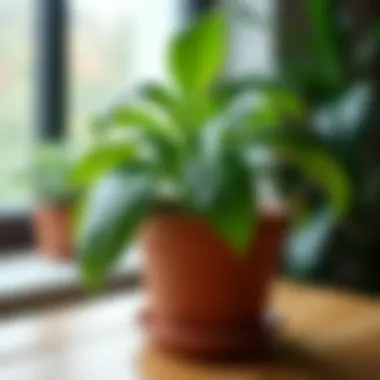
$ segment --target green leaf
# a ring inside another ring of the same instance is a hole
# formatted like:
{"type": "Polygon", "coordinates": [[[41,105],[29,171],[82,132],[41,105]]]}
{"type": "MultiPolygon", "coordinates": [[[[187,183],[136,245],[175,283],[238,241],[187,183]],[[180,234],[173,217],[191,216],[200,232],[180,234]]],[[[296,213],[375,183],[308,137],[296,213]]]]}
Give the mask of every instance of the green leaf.
{"type": "Polygon", "coordinates": [[[327,150],[324,142],[308,131],[294,128],[275,127],[271,128],[252,128],[249,139],[252,146],[256,145],[261,146],[268,147],[276,152],[282,157],[287,159],[300,168],[303,173],[318,184],[325,191],[328,196],[330,205],[336,216],[340,217],[344,215],[351,205],[352,193],[352,185],[348,175],[337,160],[327,150]]]}
{"type": "Polygon", "coordinates": [[[200,138],[207,147],[206,151],[237,149],[241,151],[249,147],[253,144],[258,145],[278,144],[281,141],[288,141],[302,143],[306,142],[310,145],[316,138],[308,130],[296,127],[284,128],[283,125],[286,121],[294,123],[298,121],[303,121],[304,112],[302,105],[297,98],[285,92],[270,92],[263,94],[259,93],[254,96],[249,97],[245,96],[234,102],[222,112],[221,112],[204,127],[200,138]]]}
{"type": "Polygon", "coordinates": [[[270,89],[279,89],[284,90],[286,85],[276,78],[268,77],[261,75],[244,75],[246,76],[241,76],[222,81],[215,86],[213,95],[224,105],[229,103],[238,97],[244,94],[249,93],[266,92],[270,89]]]}
{"type": "Polygon", "coordinates": [[[200,95],[193,99],[184,98],[180,95],[160,84],[151,84],[143,87],[141,94],[144,99],[157,106],[173,121],[176,128],[182,136],[188,132],[193,131],[201,126],[204,119],[206,119],[209,114],[210,108],[210,97],[200,95]]]}
{"type": "MultiPolygon", "coordinates": [[[[287,120],[299,121],[304,119],[306,114],[306,108],[300,97],[286,88],[285,85],[273,79],[258,77],[254,77],[239,78],[225,82],[216,88],[216,95],[221,103],[228,112],[231,108],[236,106],[236,104],[243,103],[243,109],[239,111],[240,115],[245,115],[249,117],[251,121],[255,120],[256,124],[261,125],[266,124],[271,125],[285,122],[287,120]]],[[[222,110],[225,114],[226,111],[222,110]]]]}
{"type": "Polygon", "coordinates": [[[315,59],[308,57],[308,60],[298,59],[292,59],[283,66],[283,76],[289,86],[303,97],[306,102],[313,105],[318,104],[323,104],[339,95],[342,89],[342,85],[340,82],[332,81],[327,71],[322,70],[320,66],[315,59]]]}
{"type": "Polygon", "coordinates": [[[278,120],[281,124],[282,121],[291,119],[294,120],[303,120],[306,114],[305,106],[304,105],[300,98],[290,91],[283,88],[269,88],[265,94],[267,98],[267,104],[269,109],[272,109],[272,112],[277,114],[278,120]]]}
{"type": "Polygon", "coordinates": [[[314,46],[317,56],[313,58],[319,60],[321,67],[327,77],[333,82],[339,82],[342,68],[340,64],[339,49],[341,41],[338,41],[336,24],[338,20],[335,19],[334,6],[330,0],[306,0],[306,5],[312,29],[312,36],[314,40],[314,46]]]}
{"type": "Polygon", "coordinates": [[[52,144],[44,144],[38,147],[36,154],[32,161],[30,170],[28,174],[35,196],[38,200],[46,202],[59,203],[71,202],[78,195],[76,189],[71,185],[70,178],[73,164],[66,150],[62,145],[52,144]]]}
{"type": "Polygon", "coordinates": [[[113,118],[115,123],[122,127],[126,127],[139,132],[144,133],[155,147],[160,147],[162,155],[167,150],[175,150],[179,148],[183,142],[181,134],[179,130],[175,128],[174,124],[162,117],[160,117],[148,108],[146,110],[133,106],[121,106],[114,110],[113,118]]]}
{"type": "Polygon", "coordinates": [[[86,186],[92,183],[105,173],[105,172],[113,169],[123,163],[133,161],[138,159],[141,148],[135,141],[130,143],[111,143],[107,145],[95,147],[82,157],[76,165],[72,173],[71,178],[72,183],[76,186],[86,186]]]}
{"type": "Polygon", "coordinates": [[[209,13],[176,37],[173,41],[169,51],[168,63],[170,72],[176,84],[188,95],[193,96],[207,90],[217,77],[225,62],[227,45],[228,41],[227,36],[227,18],[225,12],[219,11],[215,11],[209,13]]]}
{"type": "Polygon", "coordinates": [[[223,179],[219,194],[214,201],[210,209],[206,211],[206,217],[211,225],[223,236],[230,245],[235,253],[241,256],[247,252],[248,245],[253,237],[257,215],[257,209],[256,198],[252,184],[253,175],[249,171],[246,164],[239,160],[232,157],[226,159],[223,165],[223,179]]]}
{"type": "Polygon", "coordinates": [[[114,124],[126,127],[139,127],[143,131],[147,132],[152,135],[165,139],[174,143],[177,136],[175,130],[165,118],[159,116],[152,110],[148,107],[145,109],[132,105],[118,106],[112,113],[112,117],[114,124]]]}
{"type": "Polygon", "coordinates": [[[323,141],[316,134],[309,130],[301,127],[297,127],[293,124],[287,125],[281,125],[277,124],[260,126],[255,123],[247,124],[248,131],[246,137],[252,146],[257,146],[268,147],[272,149],[287,149],[297,152],[305,150],[313,150],[317,148],[325,148],[323,141]]]}
{"type": "Polygon", "coordinates": [[[117,108],[114,112],[114,122],[131,130],[142,133],[143,139],[152,148],[156,155],[155,159],[158,165],[161,164],[162,168],[164,171],[168,168],[169,172],[175,170],[176,158],[183,147],[184,141],[180,131],[169,121],[165,120],[164,118],[160,119],[154,112],[150,112],[148,108],[146,110],[132,106],[123,106],[117,108]]]}
{"type": "Polygon", "coordinates": [[[343,13],[345,9],[339,1],[321,0],[305,0],[306,10],[309,17],[310,33],[306,33],[298,26],[288,25],[284,34],[290,29],[295,36],[294,40],[285,42],[289,51],[293,52],[282,66],[282,78],[310,104],[323,103],[333,98],[342,91],[346,83],[345,78],[347,64],[343,64],[345,57],[343,49],[346,45],[346,39],[349,33],[346,20],[343,13]]]}
{"type": "Polygon", "coordinates": [[[215,160],[199,157],[192,161],[188,168],[187,175],[187,199],[191,208],[201,214],[216,232],[222,236],[237,255],[242,255],[247,252],[247,246],[253,237],[257,215],[257,208],[252,180],[253,175],[236,152],[222,157],[214,156],[215,160]]]}
{"type": "Polygon", "coordinates": [[[325,191],[328,197],[330,206],[337,218],[340,218],[346,214],[351,204],[352,196],[352,187],[348,176],[336,160],[326,152],[320,149],[314,149],[306,150],[303,148],[300,149],[292,147],[293,148],[283,148],[283,154],[298,165],[305,174],[325,191]]]}
{"type": "Polygon", "coordinates": [[[102,284],[111,268],[124,251],[126,245],[130,244],[139,224],[149,211],[153,196],[153,185],[152,180],[148,174],[134,171],[118,170],[101,180],[89,196],[83,217],[82,224],[84,228],[80,235],[79,251],[81,268],[84,281],[90,286],[96,287],[102,284]]]}
{"type": "Polygon", "coordinates": [[[181,114],[181,106],[178,95],[172,90],[159,83],[150,83],[143,86],[140,91],[140,94],[144,100],[146,100],[156,105],[172,118],[172,120],[180,124],[182,123],[181,114]]]}

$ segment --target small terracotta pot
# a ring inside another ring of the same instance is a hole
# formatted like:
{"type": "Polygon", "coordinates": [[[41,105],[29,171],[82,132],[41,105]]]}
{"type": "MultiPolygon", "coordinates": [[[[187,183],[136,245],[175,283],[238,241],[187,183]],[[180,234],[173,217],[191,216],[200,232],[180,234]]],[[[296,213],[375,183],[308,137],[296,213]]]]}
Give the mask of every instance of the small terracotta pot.
{"type": "Polygon", "coordinates": [[[144,263],[145,279],[150,299],[149,307],[144,316],[152,343],[166,350],[200,359],[232,360],[241,359],[261,359],[267,355],[270,343],[270,329],[265,320],[267,295],[271,278],[276,272],[280,247],[287,227],[287,219],[283,212],[278,210],[268,211],[262,213],[255,239],[251,243],[244,258],[235,256],[224,241],[209,226],[196,216],[173,211],[155,213],[142,228],[142,242],[144,250],[144,263]]]}
{"type": "Polygon", "coordinates": [[[72,206],[65,204],[46,204],[44,205],[39,205],[34,212],[34,226],[37,250],[45,257],[57,261],[68,261],[74,257],[74,238],[72,226],[72,206]]]}

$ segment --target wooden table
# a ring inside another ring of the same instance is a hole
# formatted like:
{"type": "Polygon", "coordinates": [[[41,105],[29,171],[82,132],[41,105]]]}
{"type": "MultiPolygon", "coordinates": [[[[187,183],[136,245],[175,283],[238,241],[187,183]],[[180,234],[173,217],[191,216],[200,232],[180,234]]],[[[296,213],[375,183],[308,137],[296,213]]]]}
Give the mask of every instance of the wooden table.
{"type": "Polygon", "coordinates": [[[267,365],[219,366],[188,362],[144,347],[144,339],[136,321],[136,313],[143,301],[140,293],[127,293],[110,296],[104,300],[94,301],[6,321],[0,322],[0,380],[7,380],[204,380],[307,379],[352,379],[363,380],[380,379],[380,302],[334,291],[295,285],[285,281],[278,281],[273,288],[272,306],[281,316],[279,323],[279,344],[277,361],[267,365]]]}

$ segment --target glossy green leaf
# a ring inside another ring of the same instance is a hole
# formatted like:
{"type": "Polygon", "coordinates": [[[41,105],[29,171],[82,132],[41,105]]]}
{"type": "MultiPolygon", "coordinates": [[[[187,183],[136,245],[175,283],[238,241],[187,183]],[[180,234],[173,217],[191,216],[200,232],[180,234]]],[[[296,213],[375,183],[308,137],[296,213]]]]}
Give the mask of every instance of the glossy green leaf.
{"type": "Polygon", "coordinates": [[[179,136],[198,129],[214,110],[211,98],[205,94],[198,94],[198,96],[191,99],[186,98],[162,85],[156,84],[151,84],[143,87],[141,94],[144,99],[156,105],[167,114],[177,129],[179,136]]]}
{"type": "Polygon", "coordinates": [[[71,178],[72,183],[77,186],[86,186],[92,183],[106,172],[114,169],[124,163],[137,160],[140,158],[141,146],[135,142],[130,143],[112,143],[95,147],[83,156],[76,165],[72,173],[71,178]]]}
{"type": "Polygon", "coordinates": [[[223,104],[227,104],[235,98],[243,94],[255,92],[265,92],[271,89],[285,89],[285,83],[283,83],[277,78],[268,77],[261,75],[246,75],[233,78],[229,78],[228,80],[224,80],[219,83],[214,87],[215,95],[218,99],[223,100],[223,104]]]}
{"type": "Polygon", "coordinates": [[[176,138],[178,137],[177,132],[168,121],[156,114],[153,110],[148,107],[144,108],[131,105],[118,106],[112,113],[112,117],[114,124],[126,127],[136,127],[143,131],[155,136],[165,139],[174,143],[176,138]]]}
{"type": "Polygon", "coordinates": [[[156,105],[172,118],[172,120],[178,123],[182,123],[181,112],[181,103],[178,94],[172,90],[165,86],[159,83],[150,83],[143,86],[140,91],[140,94],[144,100],[146,100],[156,105]]]}
{"type": "Polygon", "coordinates": [[[283,71],[283,75],[289,87],[301,95],[305,101],[312,105],[323,104],[339,95],[342,90],[342,85],[340,82],[332,81],[328,75],[327,71],[321,69],[316,60],[309,56],[306,62],[301,59],[292,59],[288,62],[284,64],[283,71]]]}
{"type": "Polygon", "coordinates": [[[220,11],[218,12],[211,12],[180,34],[174,39],[170,48],[168,60],[169,70],[176,84],[188,95],[194,96],[208,89],[218,76],[225,62],[228,39],[227,32],[227,20],[225,12],[220,11]]]}
{"type": "Polygon", "coordinates": [[[324,142],[313,133],[307,129],[302,127],[298,127],[293,124],[287,125],[280,125],[278,124],[266,126],[267,125],[261,126],[254,122],[247,125],[247,138],[252,146],[258,146],[267,147],[270,149],[288,148],[296,152],[306,150],[313,150],[317,148],[324,148],[324,142]]]}
{"type": "Polygon", "coordinates": [[[307,142],[310,146],[314,141],[316,137],[306,129],[298,127],[292,124],[303,121],[304,113],[303,108],[296,97],[286,95],[281,92],[276,94],[268,93],[257,94],[258,96],[240,98],[213,119],[203,129],[201,136],[202,141],[208,145],[207,150],[213,150],[218,149],[222,151],[231,148],[243,151],[253,145],[259,145],[272,147],[281,142],[291,142],[301,144],[307,142]],[[285,123],[289,124],[289,128],[284,127],[285,123]]]}
{"type": "Polygon", "coordinates": [[[314,135],[305,130],[293,128],[279,127],[271,128],[253,128],[251,132],[250,138],[252,145],[260,145],[271,149],[281,156],[288,159],[303,171],[304,174],[314,181],[325,191],[328,196],[331,206],[337,217],[343,216],[348,210],[351,204],[352,192],[352,184],[345,170],[335,158],[326,149],[326,145],[314,135]]]}
{"type": "Polygon", "coordinates": [[[252,76],[254,77],[239,78],[229,81],[223,83],[215,89],[216,96],[223,106],[222,112],[227,111],[233,106],[244,100],[243,110],[239,114],[250,115],[251,121],[256,120],[256,124],[261,125],[269,125],[282,123],[286,120],[300,121],[304,119],[306,114],[306,107],[299,96],[287,89],[285,85],[273,79],[252,76]]]}
{"type": "Polygon", "coordinates": [[[305,106],[300,98],[293,93],[286,89],[280,88],[270,88],[264,93],[267,98],[267,109],[272,110],[272,112],[277,114],[278,119],[279,123],[285,120],[301,121],[305,118],[306,112],[305,106]]]}
{"type": "Polygon", "coordinates": [[[289,125],[292,124],[303,123],[306,118],[306,113],[304,105],[298,97],[288,91],[279,89],[268,89],[267,91],[263,91],[260,98],[255,102],[251,102],[252,106],[246,106],[246,111],[240,112],[244,117],[242,121],[243,125],[248,125],[252,128],[270,128],[283,125],[285,123],[289,125]]]}
{"type": "Polygon", "coordinates": [[[313,58],[318,60],[324,73],[332,82],[340,81],[341,69],[339,58],[339,43],[342,42],[337,39],[335,27],[334,12],[334,6],[330,0],[306,0],[305,2],[309,17],[312,29],[312,36],[314,40],[314,51],[318,55],[313,57],[313,58]]]}
{"type": "Polygon", "coordinates": [[[105,279],[107,274],[119,257],[123,254],[125,249],[132,241],[138,225],[148,212],[153,198],[153,183],[148,174],[124,170],[118,170],[101,180],[91,193],[86,203],[82,224],[84,228],[80,235],[79,253],[83,279],[90,286],[99,286],[105,279]]]}
{"type": "Polygon", "coordinates": [[[242,255],[246,253],[247,245],[253,237],[257,215],[257,208],[251,172],[236,152],[225,156],[203,157],[196,157],[187,168],[187,199],[191,208],[200,213],[217,233],[221,235],[237,255],[242,255]]]}
{"type": "Polygon", "coordinates": [[[178,156],[180,149],[183,149],[184,141],[179,128],[175,128],[171,122],[159,117],[154,112],[150,112],[148,107],[145,111],[144,109],[132,106],[125,106],[123,107],[118,107],[114,112],[114,121],[121,126],[128,128],[132,131],[136,131],[141,133],[146,144],[150,146],[156,156],[155,159],[158,165],[162,164],[164,171],[167,167],[170,172],[176,169],[174,169],[176,157],[178,156]]]}
{"type": "Polygon", "coordinates": [[[54,203],[60,203],[71,202],[77,195],[77,190],[72,185],[70,178],[73,167],[73,163],[66,149],[61,145],[44,143],[37,148],[36,156],[32,160],[30,167],[26,172],[23,179],[30,182],[34,196],[38,201],[54,203]]]}
{"type": "Polygon", "coordinates": [[[258,210],[257,212],[256,196],[252,182],[253,176],[247,165],[239,159],[232,156],[224,160],[223,165],[222,183],[219,193],[212,204],[209,210],[206,211],[206,218],[216,231],[220,233],[230,245],[235,253],[240,256],[247,252],[248,245],[253,237],[255,230],[255,225],[257,218],[258,210]]]}
{"type": "Polygon", "coordinates": [[[283,153],[300,167],[303,172],[312,180],[316,183],[326,192],[332,209],[336,216],[339,218],[346,214],[351,204],[352,196],[352,187],[349,178],[338,162],[326,152],[316,149],[307,150],[301,149],[294,149],[284,148],[283,153]]]}

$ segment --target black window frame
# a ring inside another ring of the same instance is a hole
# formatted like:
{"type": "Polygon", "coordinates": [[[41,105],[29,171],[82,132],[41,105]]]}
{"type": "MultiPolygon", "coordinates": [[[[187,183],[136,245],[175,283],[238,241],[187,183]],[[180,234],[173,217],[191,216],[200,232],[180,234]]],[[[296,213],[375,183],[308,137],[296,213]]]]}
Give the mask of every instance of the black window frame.
{"type": "Polygon", "coordinates": [[[58,142],[64,138],[65,133],[67,104],[66,87],[68,73],[67,64],[67,36],[66,32],[68,17],[68,4],[67,0],[38,0],[37,43],[37,81],[36,85],[37,99],[37,128],[38,138],[44,141],[58,142]]]}

